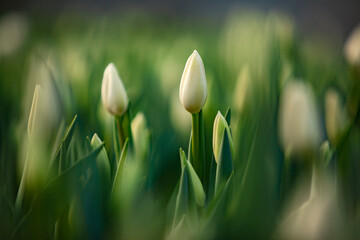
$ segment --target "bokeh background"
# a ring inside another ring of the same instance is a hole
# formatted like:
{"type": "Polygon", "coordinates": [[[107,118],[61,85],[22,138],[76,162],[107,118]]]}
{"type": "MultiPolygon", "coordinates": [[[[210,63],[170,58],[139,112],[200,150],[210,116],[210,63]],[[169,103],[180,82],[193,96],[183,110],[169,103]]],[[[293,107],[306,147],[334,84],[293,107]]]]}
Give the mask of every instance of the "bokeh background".
{"type": "MultiPolygon", "coordinates": [[[[15,1],[3,0],[0,7],[0,138],[1,228],[2,236],[9,237],[13,231],[15,221],[7,206],[15,200],[26,153],[27,123],[36,82],[50,89],[52,102],[50,131],[53,136],[63,121],[68,125],[76,113],[78,117],[73,143],[74,155],[84,154],[85,137],[97,133],[104,142],[109,154],[113,158],[111,116],[104,110],[100,98],[101,83],[105,67],[111,62],[115,64],[123,81],[132,105],[133,116],[140,111],[145,114],[151,134],[151,149],[148,155],[147,191],[152,197],[140,206],[150,209],[134,211],[134,215],[121,233],[123,238],[150,237],[164,237],[166,213],[162,206],[167,205],[180,176],[179,146],[186,150],[191,128],[191,117],[181,106],[178,96],[181,75],[187,59],[195,48],[199,52],[204,62],[208,84],[208,97],[204,110],[206,149],[206,158],[211,159],[212,124],[218,109],[224,114],[227,108],[231,106],[236,152],[235,167],[239,170],[235,179],[242,179],[245,168],[248,176],[247,183],[240,193],[233,197],[232,214],[223,222],[213,222],[214,227],[201,237],[239,236],[255,238],[271,238],[277,230],[279,214],[284,209],[278,195],[280,178],[284,154],[278,135],[278,115],[280,96],[285,83],[290,79],[301,79],[309,84],[313,89],[320,121],[322,140],[327,140],[324,99],[327,90],[331,87],[337,90],[344,104],[354,88],[349,67],[344,57],[344,44],[351,32],[360,21],[360,2],[355,0],[333,1],[279,1],[166,1],[162,0],[144,1],[40,1],[15,1]],[[240,83],[242,78],[249,78],[249,86],[245,87],[240,83]],[[147,227],[140,233],[134,230],[145,222],[147,227]],[[159,220],[147,225],[154,217],[159,220]],[[247,163],[248,159],[252,159],[249,169],[247,163]]],[[[342,167],[341,193],[344,203],[341,212],[349,222],[349,229],[342,227],[336,228],[336,234],[343,236],[343,231],[350,229],[350,238],[357,236],[356,228],[359,224],[360,172],[359,126],[352,128],[346,147],[336,158],[348,162],[342,167]]],[[[110,233],[104,228],[102,237],[110,237],[110,233]]]]}

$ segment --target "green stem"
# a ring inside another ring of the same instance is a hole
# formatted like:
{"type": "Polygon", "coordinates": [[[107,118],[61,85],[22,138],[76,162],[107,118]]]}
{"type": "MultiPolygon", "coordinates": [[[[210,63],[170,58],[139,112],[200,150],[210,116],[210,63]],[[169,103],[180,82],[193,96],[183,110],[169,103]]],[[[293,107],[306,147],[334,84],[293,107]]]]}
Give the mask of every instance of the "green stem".
{"type": "Polygon", "coordinates": [[[124,133],[122,125],[123,120],[123,116],[116,116],[115,118],[116,120],[118,135],[120,146],[120,151],[123,148],[125,139],[124,133]]]}
{"type": "Polygon", "coordinates": [[[131,126],[131,119],[130,104],[124,116],[125,119],[124,123],[125,121],[126,127],[126,136],[129,140],[129,146],[132,151],[133,149],[133,140],[131,126]]]}
{"type": "Polygon", "coordinates": [[[192,154],[192,163],[197,174],[201,180],[204,185],[205,169],[205,150],[204,131],[204,127],[202,114],[202,110],[198,113],[192,114],[192,150],[191,148],[192,154]]]}
{"type": "Polygon", "coordinates": [[[282,174],[281,181],[280,198],[281,202],[283,202],[285,200],[286,194],[287,193],[290,182],[290,159],[291,161],[289,154],[285,153],[285,157],[284,158],[282,174]]]}

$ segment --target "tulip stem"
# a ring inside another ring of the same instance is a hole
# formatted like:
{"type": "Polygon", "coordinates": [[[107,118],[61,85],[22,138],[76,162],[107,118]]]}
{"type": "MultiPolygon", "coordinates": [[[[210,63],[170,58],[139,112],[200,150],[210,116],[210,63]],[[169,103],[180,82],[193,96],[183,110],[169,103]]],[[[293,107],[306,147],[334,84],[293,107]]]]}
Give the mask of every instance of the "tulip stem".
{"type": "Polygon", "coordinates": [[[202,111],[201,109],[199,113],[192,114],[192,144],[191,148],[192,154],[192,163],[197,174],[201,180],[204,185],[204,181],[205,159],[205,150],[204,129],[204,125],[203,120],[202,111]]]}
{"type": "Polygon", "coordinates": [[[290,157],[288,153],[285,153],[285,156],[283,160],[283,165],[281,181],[280,196],[280,200],[283,202],[285,199],[287,191],[289,186],[290,176],[290,157]]]}
{"type": "Polygon", "coordinates": [[[118,135],[119,142],[120,146],[120,150],[122,149],[124,144],[125,138],[123,129],[122,125],[123,121],[123,116],[116,116],[115,118],[116,120],[118,135]]]}

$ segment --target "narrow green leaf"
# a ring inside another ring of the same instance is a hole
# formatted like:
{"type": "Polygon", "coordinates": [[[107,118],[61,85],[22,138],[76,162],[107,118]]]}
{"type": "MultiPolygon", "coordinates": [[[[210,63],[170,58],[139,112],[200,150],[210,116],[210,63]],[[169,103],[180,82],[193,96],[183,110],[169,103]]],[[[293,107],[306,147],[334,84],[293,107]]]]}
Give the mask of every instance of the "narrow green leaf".
{"type": "Polygon", "coordinates": [[[217,165],[215,184],[215,195],[216,195],[226,182],[232,173],[234,169],[233,164],[229,139],[229,137],[226,131],[224,131],[223,141],[222,142],[220,151],[219,158],[217,165]]]}
{"type": "Polygon", "coordinates": [[[122,179],[124,166],[128,150],[128,139],[126,139],[119,161],[117,169],[113,182],[112,188],[111,195],[113,195],[116,188],[117,193],[118,192],[120,191],[122,179]]]}
{"type": "Polygon", "coordinates": [[[179,189],[176,201],[175,212],[173,222],[173,227],[175,227],[184,214],[186,214],[188,210],[189,206],[188,200],[189,200],[188,178],[188,177],[186,169],[187,168],[183,168],[181,176],[180,181],[179,189]]]}
{"type": "Polygon", "coordinates": [[[188,155],[187,160],[191,162],[193,162],[192,155],[192,135],[193,133],[191,129],[190,135],[188,149],[188,155]]]}
{"type": "MultiPolygon", "coordinates": [[[[107,190],[108,186],[109,188],[111,175],[110,170],[110,163],[105,147],[102,147],[101,151],[100,152],[96,158],[96,163],[100,176],[101,180],[102,178],[102,182],[106,187],[107,190]]],[[[94,134],[90,143],[90,144],[93,150],[94,149],[101,145],[102,143],[101,139],[96,135],[98,134],[94,134]]]]}
{"type": "Polygon", "coordinates": [[[194,195],[195,201],[199,206],[203,207],[205,202],[205,198],[206,198],[204,190],[201,182],[199,178],[194,169],[189,161],[186,161],[184,162],[188,171],[190,179],[190,181],[194,195]]]}
{"type": "Polygon", "coordinates": [[[225,117],[226,120],[229,127],[231,126],[231,109],[232,108],[228,107],[224,117],[225,117]]]}
{"type": "Polygon", "coordinates": [[[213,153],[212,156],[210,170],[209,182],[208,191],[208,201],[212,199],[213,199],[215,192],[215,185],[216,171],[217,165],[213,153]]]}
{"type": "Polygon", "coordinates": [[[179,149],[180,157],[181,168],[182,170],[185,166],[186,161],[187,161],[185,152],[182,150],[182,148],[179,149]]]}
{"type": "MultiPolygon", "coordinates": [[[[61,142],[58,147],[55,153],[52,158],[50,165],[50,169],[57,166],[58,164],[57,162],[59,161],[60,153],[61,150],[64,145],[64,148],[67,152],[67,148],[68,148],[73,135],[77,118],[77,115],[75,115],[72,121],[66,131],[63,137],[61,142]]],[[[57,170],[55,169],[55,172],[59,171],[57,170]]]]}
{"type": "Polygon", "coordinates": [[[46,217],[47,223],[55,224],[55,222],[66,207],[67,206],[71,189],[68,188],[73,186],[75,182],[69,182],[75,179],[79,179],[83,172],[87,171],[87,168],[100,152],[105,143],[103,143],[83,158],[75,163],[74,165],[49,181],[49,182],[39,194],[28,212],[24,214],[13,231],[12,238],[16,238],[18,231],[27,224],[34,224],[34,222],[29,222],[33,214],[46,212],[46,217]]]}
{"type": "Polygon", "coordinates": [[[214,215],[223,198],[226,194],[229,188],[230,182],[231,182],[233,178],[234,172],[232,172],[221,190],[222,191],[219,191],[217,195],[215,195],[214,199],[209,205],[205,213],[204,219],[206,220],[204,221],[210,221],[211,219],[214,215]]]}

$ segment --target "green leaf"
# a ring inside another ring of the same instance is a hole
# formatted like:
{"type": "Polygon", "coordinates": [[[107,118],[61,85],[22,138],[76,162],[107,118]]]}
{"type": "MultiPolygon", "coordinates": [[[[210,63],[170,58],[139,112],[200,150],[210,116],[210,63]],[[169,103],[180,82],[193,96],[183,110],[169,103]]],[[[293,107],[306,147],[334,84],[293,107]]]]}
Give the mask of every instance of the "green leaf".
{"type": "Polygon", "coordinates": [[[188,181],[188,177],[186,169],[187,168],[183,168],[182,171],[180,181],[179,189],[176,201],[175,211],[173,223],[173,227],[175,227],[182,217],[182,216],[188,212],[189,206],[189,196],[188,181]]]}
{"type": "Polygon", "coordinates": [[[38,226],[39,225],[44,224],[44,226],[53,226],[60,215],[68,205],[69,201],[69,197],[76,188],[73,180],[78,180],[83,173],[87,171],[88,167],[92,161],[94,161],[96,157],[100,152],[105,143],[103,143],[83,158],[75,163],[74,165],[49,181],[49,182],[34,201],[29,211],[22,217],[13,231],[12,238],[16,238],[18,231],[23,227],[28,227],[30,228],[34,225],[38,226]],[[30,221],[32,216],[36,217],[46,214],[46,223],[34,221],[30,221]]]}
{"type": "Polygon", "coordinates": [[[214,215],[223,198],[226,194],[228,191],[230,183],[232,180],[234,174],[233,173],[235,172],[232,172],[221,190],[222,191],[219,191],[217,195],[216,194],[214,200],[210,203],[205,213],[204,219],[206,220],[204,221],[210,221],[211,219],[214,215]]]}
{"type": "Polygon", "coordinates": [[[224,117],[225,117],[226,120],[229,127],[231,126],[231,111],[230,107],[228,107],[224,117]]]}
{"type": "Polygon", "coordinates": [[[120,191],[124,167],[127,154],[128,150],[128,139],[126,139],[119,161],[116,173],[114,178],[113,183],[111,194],[111,195],[115,194],[114,190],[115,191],[118,193],[120,193],[120,191]]]}
{"type": "MultiPolygon", "coordinates": [[[[110,184],[111,173],[110,172],[110,162],[108,158],[107,152],[103,146],[100,152],[96,158],[96,163],[100,176],[100,177],[102,180],[102,185],[103,183],[106,187],[107,190],[110,184]]],[[[92,149],[95,149],[102,144],[102,143],[101,139],[95,133],[90,143],[92,149]]]]}
{"type": "Polygon", "coordinates": [[[213,153],[212,156],[210,170],[209,182],[208,191],[208,200],[212,199],[214,196],[215,192],[215,185],[216,171],[217,165],[213,153]]]}
{"type": "Polygon", "coordinates": [[[185,161],[186,169],[187,167],[188,174],[190,178],[190,181],[194,195],[195,201],[199,206],[203,207],[205,202],[205,198],[206,198],[204,190],[201,182],[199,178],[194,169],[189,161],[185,161]]]}
{"type": "MultiPolygon", "coordinates": [[[[67,151],[68,148],[74,132],[75,126],[77,119],[77,115],[75,115],[72,121],[66,131],[63,138],[58,147],[53,157],[52,158],[50,165],[50,169],[57,168],[55,167],[59,165],[58,161],[60,160],[60,158],[61,151],[67,151]]],[[[55,169],[55,172],[57,172],[58,169],[55,169]]],[[[64,154],[66,153],[61,153],[64,154]]]]}
{"type": "Polygon", "coordinates": [[[182,150],[182,148],[179,149],[180,157],[181,169],[183,169],[186,165],[186,161],[187,161],[185,152],[182,150]]]}
{"type": "Polygon", "coordinates": [[[230,142],[229,141],[229,137],[226,131],[224,131],[223,139],[220,150],[219,159],[217,165],[215,184],[215,195],[219,193],[218,192],[224,185],[234,170],[231,152],[230,142]]]}

